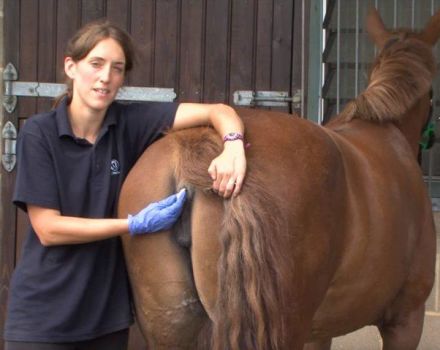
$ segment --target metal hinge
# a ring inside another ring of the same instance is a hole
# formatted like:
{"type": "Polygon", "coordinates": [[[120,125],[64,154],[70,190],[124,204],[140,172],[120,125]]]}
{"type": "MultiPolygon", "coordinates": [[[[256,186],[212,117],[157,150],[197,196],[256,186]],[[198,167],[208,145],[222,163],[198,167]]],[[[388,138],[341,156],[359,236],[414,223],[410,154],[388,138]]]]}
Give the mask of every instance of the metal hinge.
{"type": "Polygon", "coordinates": [[[284,107],[289,105],[289,103],[292,103],[292,108],[301,108],[301,94],[303,92],[299,89],[295,91],[294,96],[289,96],[289,93],[285,91],[235,91],[233,95],[234,100],[234,104],[238,106],[256,106],[279,107],[284,107]]]}
{"type": "Polygon", "coordinates": [[[18,78],[17,72],[14,66],[10,63],[8,63],[5,68],[3,72],[4,89],[4,93],[3,104],[4,107],[8,113],[12,113],[15,108],[17,101],[17,97],[12,94],[12,82],[18,78]]]}
{"type": "Polygon", "coordinates": [[[4,142],[3,152],[2,157],[2,163],[3,167],[6,171],[10,172],[14,169],[16,162],[16,145],[17,131],[15,127],[10,120],[4,126],[2,130],[2,138],[4,142]]]}
{"type": "MultiPolygon", "coordinates": [[[[17,96],[40,97],[56,97],[62,94],[66,89],[66,85],[57,83],[22,82],[16,81],[18,78],[18,74],[16,68],[10,63],[8,63],[5,68],[3,73],[4,87],[4,96],[3,105],[8,113],[12,113],[15,109],[17,102],[17,96]]],[[[116,97],[117,100],[132,101],[163,101],[161,102],[173,101],[176,97],[174,89],[170,88],[133,87],[130,86],[126,87],[122,87],[116,97]]]]}

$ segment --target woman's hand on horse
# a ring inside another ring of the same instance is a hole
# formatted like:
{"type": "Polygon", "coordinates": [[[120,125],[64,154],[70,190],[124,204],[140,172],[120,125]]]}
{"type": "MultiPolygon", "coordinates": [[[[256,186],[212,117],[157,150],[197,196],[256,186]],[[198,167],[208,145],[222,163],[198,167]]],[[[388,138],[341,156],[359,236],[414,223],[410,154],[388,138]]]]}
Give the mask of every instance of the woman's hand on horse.
{"type": "Polygon", "coordinates": [[[182,188],[182,190],[160,201],[152,203],[135,215],[128,215],[128,221],[129,233],[132,235],[137,235],[145,233],[150,233],[170,229],[178,219],[182,211],[186,198],[186,190],[182,188]]]}
{"type": "Polygon", "coordinates": [[[213,181],[213,190],[223,197],[228,199],[231,195],[235,196],[239,193],[242,187],[246,171],[246,160],[244,146],[242,140],[237,140],[233,141],[224,142],[224,150],[219,156],[212,161],[208,169],[208,171],[213,181]]]}

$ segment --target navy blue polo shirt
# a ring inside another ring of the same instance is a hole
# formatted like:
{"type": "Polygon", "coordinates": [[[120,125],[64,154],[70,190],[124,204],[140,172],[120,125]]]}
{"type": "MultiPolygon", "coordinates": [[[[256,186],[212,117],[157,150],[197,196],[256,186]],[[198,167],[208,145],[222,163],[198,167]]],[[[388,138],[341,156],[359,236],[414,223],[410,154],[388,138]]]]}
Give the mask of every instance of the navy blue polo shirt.
{"type": "MultiPolygon", "coordinates": [[[[74,136],[67,115],[65,99],[56,110],[30,117],[20,131],[17,145],[18,161],[16,184],[13,202],[25,211],[28,204],[59,210],[62,215],[92,218],[107,218],[114,217],[116,203],[123,180],[142,152],[172,126],[178,104],[157,102],[125,104],[115,102],[109,107],[97,140],[94,144],[74,136]]],[[[129,327],[133,321],[129,285],[119,237],[89,243],[46,247],[41,244],[34,230],[30,227],[24,243],[21,257],[11,279],[4,336],[8,341],[65,342],[86,340],[129,327]]]]}

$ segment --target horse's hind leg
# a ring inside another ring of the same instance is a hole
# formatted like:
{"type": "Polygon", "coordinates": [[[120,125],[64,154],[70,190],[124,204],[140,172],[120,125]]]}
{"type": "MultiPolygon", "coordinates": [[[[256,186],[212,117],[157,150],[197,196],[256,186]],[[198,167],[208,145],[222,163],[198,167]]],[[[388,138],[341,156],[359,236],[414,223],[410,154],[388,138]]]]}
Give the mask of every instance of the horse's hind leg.
{"type": "MultiPolygon", "coordinates": [[[[394,302],[389,307],[386,311],[378,327],[382,337],[384,350],[415,350],[419,344],[423,329],[425,306],[425,302],[433,286],[435,277],[436,241],[436,233],[434,227],[432,218],[428,218],[424,221],[426,226],[422,230],[423,234],[421,235],[417,249],[413,252],[414,260],[410,268],[410,272],[406,283],[394,302]]],[[[430,202],[427,203],[427,213],[431,211],[430,202]]]]}
{"type": "MultiPolygon", "coordinates": [[[[150,350],[194,350],[197,337],[207,317],[199,299],[194,283],[188,246],[181,238],[182,230],[186,227],[183,223],[186,219],[187,209],[184,209],[180,223],[173,228],[174,233],[170,231],[144,235],[132,238],[125,234],[123,238],[125,256],[136,307],[136,317],[141,331],[148,343],[150,350]]],[[[119,202],[118,215],[125,218],[130,213],[137,213],[149,203],[162,199],[178,190],[174,183],[174,170],[173,157],[165,155],[174,154],[173,144],[169,138],[163,138],[151,146],[139,160],[128,176],[122,189],[119,202]]]]}
{"type": "Polygon", "coordinates": [[[194,350],[198,335],[207,317],[201,305],[192,279],[188,252],[177,244],[171,237],[171,233],[161,233],[145,237],[135,238],[125,241],[125,246],[135,300],[136,310],[136,317],[142,332],[146,339],[151,350],[194,350]]]}
{"type": "Polygon", "coordinates": [[[420,307],[410,312],[405,318],[401,319],[397,318],[388,323],[378,326],[380,332],[383,340],[383,350],[416,350],[422,334],[425,308],[423,303],[420,307]]]}

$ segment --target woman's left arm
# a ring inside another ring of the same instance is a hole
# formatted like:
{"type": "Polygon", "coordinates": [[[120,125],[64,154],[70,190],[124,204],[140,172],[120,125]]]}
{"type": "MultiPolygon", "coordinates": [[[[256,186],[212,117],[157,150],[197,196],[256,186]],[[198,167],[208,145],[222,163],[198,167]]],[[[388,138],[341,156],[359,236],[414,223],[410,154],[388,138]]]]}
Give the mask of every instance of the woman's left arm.
{"type": "MultiPolygon", "coordinates": [[[[181,103],[178,108],[176,114],[173,129],[180,129],[204,125],[212,125],[222,138],[232,133],[244,134],[244,126],[241,119],[232,107],[222,104],[181,103]]],[[[246,169],[246,162],[243,139],[238,139],[232,136],[232,140],[224,142],[224,149],[222,153],[212,161],[208,169],[209,174],[213,180],[213,189],[226,199],[232,195],[236,196],[241,190],[245,175],[246,169]]]]}

